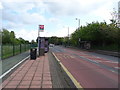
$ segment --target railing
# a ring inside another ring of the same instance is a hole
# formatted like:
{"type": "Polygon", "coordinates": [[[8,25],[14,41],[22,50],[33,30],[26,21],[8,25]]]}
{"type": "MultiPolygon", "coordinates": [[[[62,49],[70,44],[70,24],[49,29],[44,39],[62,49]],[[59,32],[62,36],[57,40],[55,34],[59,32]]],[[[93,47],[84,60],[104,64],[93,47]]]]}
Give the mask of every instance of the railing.
{"type": "Polygon", "coordinates": [[[18,45],[2,45],[1,50],[1,59],[3,59],[16,55],[26,51],[30,49],[30,44],[20,44],[18,45]]]}

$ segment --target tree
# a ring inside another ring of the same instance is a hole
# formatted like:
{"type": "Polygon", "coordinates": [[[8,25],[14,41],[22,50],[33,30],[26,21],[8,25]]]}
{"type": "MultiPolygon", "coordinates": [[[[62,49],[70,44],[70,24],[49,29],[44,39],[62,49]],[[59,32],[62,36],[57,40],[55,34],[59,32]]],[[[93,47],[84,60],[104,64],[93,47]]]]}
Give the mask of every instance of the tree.
{"type": "Polygon", "coordinates": [[[5,44],[9,44],[11,40],[10,39],[10,34],[8,30],[4,29],[3,28],[2,37],[2,43],[5,44]]]}
{"type": "Polygon", "coordinates": [[[57,37],[55,36],[53,36],[49,38],[49,43],[56,44],[57,42],[57,37]]]}
{"type": "Polygon", "coordinates": [[[120,27],[119,19],[118,18],[118,14],[116,10],[114,9],[116,8],[113,8],[113,12],[111,13],[112,19],[110,19],[111,23],[110,25],[120,27]]]}
{"type": "Polygon", "coordinates": [[[15,35],[14,31],[9,32],[7,29],[3,29],[2,34],[2,43],[5,44],[22,44],[26,43],[29,44],[29,41],[25,40],[24,39],[20,37],[21,38],[16,38],[15,35]]]}
{"type": "Polygon", "coordinates": [[[31,40],[31,44],[34,44],[36,42],[33,40],[31,40]]]}
{"type": "Polygon", "coordinates": [[[10,38],[11,44],[15,44],[15,35],[14,31],[11,31],[10,34],[10,38]]]}
{"type": "Polygon", "coordinates": [[[94,44],[92,45],[106,46],[104,45],[116,44],[120,39],[118,33],[119,35],[120,30],[117,26],[109,24],[108,24],[105,22],[99,22],[101,23],[97,22],[94,22],[87,24],[87,26],[84,26],[78,29],[73,33],[72,32],[71,39],[72,40],[70,40],[72,44],[72,45],[77,46],[79,42],[78,41],[80,37],[82,41],[90,41],[94,44]]]}
{"type": "Polygon", "coordinates": [[[26,45],[27,44],[30,44],[28,40],[25,40],[26,45]]]}
{"type": "Polygon", "coordinates": [[[48,39],[50,41],[48,42],[54,44],[58,45],[62,45],[64,38],[60,37],[53,36],[48,39]]]}
{"type": "Polygon", "coordinates": [[[20,43],[21,44],[25,44],[25,40],[23,38],[19,37],[18,39],[20,43]]]}

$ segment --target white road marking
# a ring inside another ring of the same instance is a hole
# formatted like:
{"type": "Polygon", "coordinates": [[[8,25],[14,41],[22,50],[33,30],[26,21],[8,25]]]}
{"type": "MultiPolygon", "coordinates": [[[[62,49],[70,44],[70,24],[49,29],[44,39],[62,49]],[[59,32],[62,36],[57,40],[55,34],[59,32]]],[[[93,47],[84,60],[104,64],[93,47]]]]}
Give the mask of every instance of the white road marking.
{"type": "Polygon", "coordinates": [[[100,60],[100,57],[96,57],[99,58],[100,60]]]}
{"type": "Polygon", "coordinates": [[[113,72],[116,72],[112,70],[110,70],[113,72]]]}
{"type": "Polygon", "coordinates": [[[106,62],[113,63],[117,63],[119,62],[107,61],[100,61],[102,62],[106,62]]]}
{"type": "Polygon", "coordinates": [[[113,68],[120,69],[120,67],[115,67],[113,68]]]}
{"type": "MultiPolygon", "coordinates": [[[[88,60],[92,62],[99,63],[99,62],[92,60],[87,58],[88,60]]],[[[80,56],[84,58],[86,57],[82,56],[80,56]]]]}
{"type": "Polygon", "coordinates": [[[117,63],[119,62],[108,61],[104,61],[96,60],[96,62],[104,62],[113,63],[117,63]]]}
{"type": "Polygon", "coordinates": [[[3,74],[0,76],[0,80],[1,79],[10,72],[20,64],[24,61],[30,57],[31,56],[29,56],[25,58],[21,61],[15,65],[3,74]]]}

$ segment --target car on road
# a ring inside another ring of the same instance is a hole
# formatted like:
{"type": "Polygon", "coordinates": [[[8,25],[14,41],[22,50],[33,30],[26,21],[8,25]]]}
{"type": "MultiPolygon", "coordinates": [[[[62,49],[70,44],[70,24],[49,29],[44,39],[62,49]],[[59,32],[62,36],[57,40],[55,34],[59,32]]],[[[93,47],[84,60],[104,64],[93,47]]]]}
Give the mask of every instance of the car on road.
{"type": "Polygon", "coordinates": [[[55,45],[54,44],[50,44],[49,47],[54,47],[55,45]]]}

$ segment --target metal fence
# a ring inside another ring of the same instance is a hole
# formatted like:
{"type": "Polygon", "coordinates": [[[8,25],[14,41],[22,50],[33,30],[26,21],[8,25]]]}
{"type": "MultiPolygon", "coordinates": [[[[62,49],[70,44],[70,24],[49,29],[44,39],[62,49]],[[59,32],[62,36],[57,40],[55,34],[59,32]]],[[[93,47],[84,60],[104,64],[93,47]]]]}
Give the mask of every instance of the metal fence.
{"type": "Polygon", "coordinates": [[[18,45],[2,45],[1,50],[1,55],[2,57],[1,58],[3,59],[16,55],[26,51],[30,49],[30,44],[20,44],[18,45]]]}

